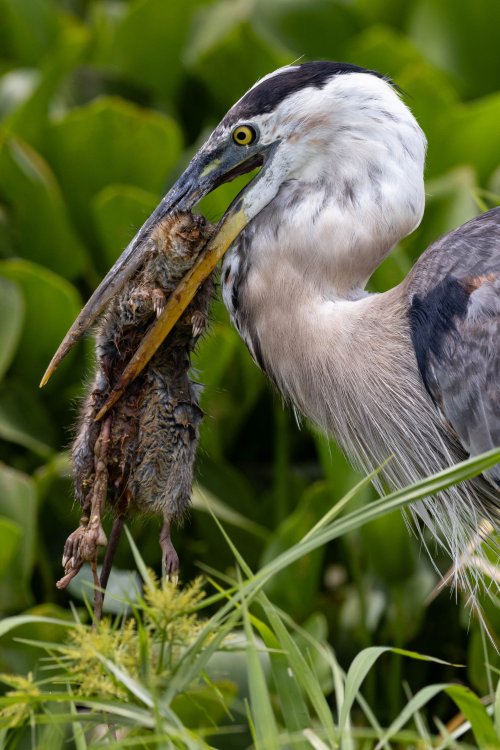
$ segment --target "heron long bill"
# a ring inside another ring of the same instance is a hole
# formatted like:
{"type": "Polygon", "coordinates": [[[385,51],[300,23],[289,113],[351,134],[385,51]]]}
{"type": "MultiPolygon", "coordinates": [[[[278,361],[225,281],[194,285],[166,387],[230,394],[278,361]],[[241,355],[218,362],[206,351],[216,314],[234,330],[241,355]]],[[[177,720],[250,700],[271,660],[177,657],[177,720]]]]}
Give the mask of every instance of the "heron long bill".
{"type": "MultiPolygon", "coordinates": [[[[95,291],[66,335],[44,374],[40,386],[44,386],[60,363],[76,342],[92,325],[110,301],[139,268],[148,253],[154,228],[171,212],[189,210],[202,198],[221,184],[269,163],[275,149],[273,144],[253,144],[256,134],[252,132],[251,142],[240,143],[232,134],[234,130],[223,120],[198,152],[188,167],[151,215],[95,291]]],[[[275,196],[276,189],[273,179],[267,179],[256,192],[254,183],[261,182],[262,169],[233,202],[218,224],[214,237],[209,241],[191,270],[187,273],[169,299],[164,311],[148,332],[97,418],[100,419],[119,398],[129,383],[136,378],[172,329],[202,284],[252,217],[275,196]]]]}
{"type": "MultiPolygon", "coordinates": [[[[148,331],[139,348],[131,359],[110,397],[97,416],[99,420],[120,397],[129,383],[133,381],[147,364],[172,329],[195,295],[200,286],[214,269],[234,240],[248,222],[249,218],[241,207],[241,201],[235,201],[219,224],[215,235],[202,252],[190,271],[186,274],[168,300],[162,313],[148,331]]],[[[145,231],[150,232],[154,225],[167,214],[157,209],[147,223],[110,271],[82,311],[67,334],[46,370],[40,385],[42,387],[46,384],[62,360],[80,337],[94,322],[109,300],[135,272],[144,258],[144,250],[140,245],[140,235],[145,231]],[[136,256],[130,252],[137,247],[136,256]]]]}

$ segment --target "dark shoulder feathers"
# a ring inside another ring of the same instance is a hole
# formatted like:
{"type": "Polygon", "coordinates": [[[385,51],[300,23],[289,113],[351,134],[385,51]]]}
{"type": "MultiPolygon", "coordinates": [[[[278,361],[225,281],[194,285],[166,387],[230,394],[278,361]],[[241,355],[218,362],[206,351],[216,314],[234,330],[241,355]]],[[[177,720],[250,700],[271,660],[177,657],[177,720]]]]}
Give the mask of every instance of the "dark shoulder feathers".
{"type": "Polygon", "coordinates": [[[424,295],[415,294],[412,300],[410,308],[410,331],[417,361],[423,382],[430,393],[427,370],[429,353],[439,358],[443,341],[446,336],[456,330],[456,322],[465,316],[469,301],[470,291],[462,281],[451,276],[446,276],[424,295]]]}

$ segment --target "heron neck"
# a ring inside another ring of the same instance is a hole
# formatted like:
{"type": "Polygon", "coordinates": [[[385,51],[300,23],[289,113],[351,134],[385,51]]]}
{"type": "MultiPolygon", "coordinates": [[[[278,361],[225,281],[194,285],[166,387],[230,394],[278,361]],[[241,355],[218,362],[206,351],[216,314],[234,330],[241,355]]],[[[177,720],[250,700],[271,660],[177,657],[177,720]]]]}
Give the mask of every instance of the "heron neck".
{"type": "Polygon", "coordinates": [[[257,361],[278,381],[285,371],[299,370],[306,379],[313,376],[308,370],[320,361],[326,346],[340,356],[359,356],[361,362],[370,346],[363,337],[374,296],[365,292],[366,281],[396,243],[418,224],[423,210],[424,197],[422,175],[415,172],[413,181],[391,162],[376,171],[379,178],[371,179],[363,170],[375,171],[376,162],[358,165],[358,180],[347,187],[347,167],[337,163],[335,184],[331,177],[310,182],[291,180],[283,184],[276,196],[245,229],[227,257],[222,274],[224,299],[235,323],[257,361]]]}
{"type": "Polygon", "coordinates": [[[343,398],[354,403],[365,388],[372,392],[376,392],[376,384],[369,385],[373,377],[391,383],[400,355],[401,347],[406,345],[406,319],[400,286],[383,294],[368,294],[359,289],[357,299],[354,291],[351,299],[331,294],[327,296],[315,286],[307,283],[294,271],[280,274],[277,269],[273,281],[260,278],[261,292],[258,299],[252,295],[241,297],[241,313],[239,328],[254,358],[286,397],[310,420],[322,428],[338,434],[336,407],[337,401],[343,398]]]}
{"type": "Polygon", "coordinates": [[[335,299],[352,299],[360,296],[369,278],[399,240],[412,231],[420,222],[424,206],[423,178],[421,174],[412,182],[398,164],[389,163],[383,168],[375,162],[358,166],[355,180],[353,169],[337,164],[335,176],[310,182],[292,180],[282,185],[276,197],[256,218],[245,233],[243,250],[252,268],[264,276],[268,275],[267,269],[271,267],[275,283],[286,283],[285,274],[298,274],[304,283],[309,283],[321,293],[335,299]]]}

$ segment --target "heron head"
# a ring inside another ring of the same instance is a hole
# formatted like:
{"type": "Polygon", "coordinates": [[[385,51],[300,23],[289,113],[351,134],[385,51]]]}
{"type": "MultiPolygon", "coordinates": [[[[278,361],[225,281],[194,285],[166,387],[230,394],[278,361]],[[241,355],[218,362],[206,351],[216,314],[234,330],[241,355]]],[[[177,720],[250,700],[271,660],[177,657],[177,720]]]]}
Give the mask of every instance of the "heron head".
{"type": "Polygon", "coordinates": [[[305,182],[317,180],[329,169],[331,179],[335,179],[335,161],[347,157],[353,160],[365,160],[376,143],[382,146],[390,128],[413,127],[423,142],[422,134],[409,110],[400,99],[396,87],[385,77],[354,65],[330,62],[312,62],[281,68],[257,82],[227,113],[198,152],[187,169],[169,193],[161,210],[189,209],[202,197],[220,185],[257,168],[262,167],[228,210],[231,214],[238,206],[250,220],[275,196],[283,182],[297,178],[305,182]]]}
{"type": "Polygon", "coordinates": [[[333,181],[336,159],[367,158],[375,140],[383,144],[385,129],[406,123],[418,127],[390,82],[379,74],[348,64],[329,62],[311,62],[279,69],[256,83],[227,113],[103,280],[68,333],[51,363],[42,382],[46,381],[66,353],[142,263],[153,228],[174,210],[189,210],[206,195],[222,184],[260,167],[259,171],[235,199],[220,221],[215,235],[197,262],[186,288],[181,293],[182,301],[167,322],[168,315],[155,326],[146,343],[149,358],[178,319],[201,283],[249,222],[276,197],[283,183],[295,179],[310,181],[319,180],[325,171],[333,181]]]}

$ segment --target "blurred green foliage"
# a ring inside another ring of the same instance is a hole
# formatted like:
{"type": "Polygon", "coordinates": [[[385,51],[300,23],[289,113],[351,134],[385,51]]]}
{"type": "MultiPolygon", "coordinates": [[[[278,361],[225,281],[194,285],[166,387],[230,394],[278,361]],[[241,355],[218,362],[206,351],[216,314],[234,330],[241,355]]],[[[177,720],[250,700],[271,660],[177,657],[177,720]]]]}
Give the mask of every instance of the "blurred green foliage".
{"type": "MultiPolygon", "coordinates": [[[[0,499],[0,611],[6,615],[24,611],[61,614],[72,595],[55,591],[63,542],[80,517],[73,504],[66,451],[92,361],[92,340],[81,342],[42,392],[36,386],[49,360],[88,295],[224,112],[259,77],[294,60],[324,58],[350,61],[393,77],[429,137],[427,212],[420,228],[397,249],[372,278],[372,288],[382,290],[398,283],[427,243],[500,200],[500,104],[497,36],[500,25],[500,3],[490,0],[129,0],[0,0],[0,499]]],[[[217,513],[230,525],[233,541],[254,569],[299,539],[358,479],[334,446],[294,421],[252,361],[229,321],[220,301],[213,302],[213,329],[199,347],[194,364],[205,387],[203,404],[206,414],[198,463],[195,508],[183,529],[175,534],[184,580],[192,578],[200,567],[233,571],[233,558],[200,498],[205,492],[217,513]]],[[[469,665],[467,673],[423,661],[383,660],[369,676],[367,688],[382,717],[389,718],[405,699],[400,685],[405,679],[414,691],[431,679],[468,681],[482,694],[489,690],[483,642],[477,623],[446,593],[427,601],[439,578],[399,514],[391,514],[314,553],[278,574],[267,588],[269,597],[308,629],[321,622],[341,664],[347,664],[361,648],[380,643],[403,646],[469,665]],[[377,693],[375,681],[383,676],[385,688],[377,693]]],[[[3,640],[0,649],[0,671],[28,669],[36,657],[27,645],[3,640]]],[[[135,522],[133,534],[148,565],[159,566],[158,523],[135,522]]],[[[223,186],[200,206],[209,219],[217,220],[242,181],[223,186]]],[[[132,568],[128,547],[122,545],[116,562],[120,568],[132,568]]],[[[486,603],[489,628],[499,630],[499,614],[486,603]]],[[[368,502],[374,494],[366,488],[355,502],[368,502]]]]}

